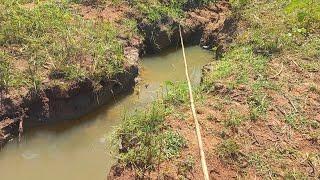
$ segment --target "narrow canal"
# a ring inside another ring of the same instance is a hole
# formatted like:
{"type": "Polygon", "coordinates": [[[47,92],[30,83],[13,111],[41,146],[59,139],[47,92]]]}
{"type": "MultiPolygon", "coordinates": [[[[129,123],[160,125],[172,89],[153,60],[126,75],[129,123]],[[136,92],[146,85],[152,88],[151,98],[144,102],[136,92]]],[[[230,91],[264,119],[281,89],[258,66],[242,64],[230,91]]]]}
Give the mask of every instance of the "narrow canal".
{"type": "MultiPolygon", "coordinates": [[[[64,180],[86,180],[90,179],[95,180],[105,179],[108,171],[115,161],[112,154],[112,150],[109,140],[115,126],[119,124],[123,113],[145,106],[155,98],[161,84],[166,81],[180,81],[185,80],[184,68],[182,57],[182,53],[180,49],[171,49],[163,53],[153,56],[144,57],[141,62],[141,81],[136,88],[136,92],[121,98],[117,97],[112,105],[107,105],[85,117],[74,121],[40,129],[30,130],[24,134],[21,144],[14,142],[7,144],[0,154],[0,171],[2,180],[55,180],[59,179],[64,180]]],[[[211,61],[212,57],[211,53],[196,46],[186,48],[189,67],[189,72],[194,84],[199,84],[201,76],[201,70],[202,66],[211,61]]]]}

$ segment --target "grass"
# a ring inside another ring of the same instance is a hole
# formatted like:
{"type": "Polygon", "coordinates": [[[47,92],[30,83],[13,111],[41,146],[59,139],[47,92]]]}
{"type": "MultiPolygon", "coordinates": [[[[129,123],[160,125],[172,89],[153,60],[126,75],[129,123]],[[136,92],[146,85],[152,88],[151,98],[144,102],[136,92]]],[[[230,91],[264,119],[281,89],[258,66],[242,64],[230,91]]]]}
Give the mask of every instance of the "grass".
{"type": "Polygon", "coordinates": [[[188,173],[192,173],[193,168],[194,170],[195,162],[194,157],[190,156],[187,156],[185,159],[178,163],[178,173],[181,177],[181,179],[186,178],[188,175],[188,173]]]}
{"type": "Polygon", "coordinates": [[[250,119],[254,121],[259,119],[260,118],[264,118],[267,112],[268,105],[269,103],[266,97],[266,95],[259,93],[255,94],[253,94],[249,99],[250,114],[250,119]]]}
{"type": "MultiPolygon", "coordinates": [[[[188,6],[190,6],[190,2],[187,0],[176,0],[164,1],[156,0],[150,1],[138,0],[134,0],[130,2],[133,7],[137,7],[137,8],[144,16],[146,21],[150,23],[156,22],[166,18],[172,18],[177,20],[183,17],[184,17],[184,9],[188,6]]],[[[213,0],[199,0],[195,2],[191,2],[196,6],[200,6],[211,2],[216,2],[213,0]]]]}
{"type": "MultiPolygon", "coordinates": [[[[300,0],[261,1],[251,0],[233,0],[232,2],[234,12],[240,17],[239,33],[221,58],[212,63],[213,70],[204,75],[204,93],[209,93],[205,98],[230,97],[230,101],[240,106],[248,108],[251,122],[243,123],[245,115],[239,114],[237,110],[228,111],[229,104],[225,102],[222,106],[227,110],[226,119],[223,123],[227,129],[237,127],[239,131],[233,131],[222,137],[228,139],[221,142],[217,149],[220,158],[234,165],[238,172],[248,172],[246,168],[239,168],[237,154],[241,151],[248,162],[250,168],[254,168],[259,176],[269,179],[280,177],[287,179],[310,179],[310,174],[300,163],[302,153],[312,154],[319,142],[319,123],[313,111],[307,108],[315,108],[315,104],[311,105],[302,101],[310,95],[314,97],[319,97],[319,85],[316,80],[308,77],[318,76],[320,66],[319,31],[320,20],[319,16],[320,4],[311,0],[304,1],[300,0]],[[273,138],[266,140],[262,139],[261,129],[255,130],[246,137],[243,132],[252,126],[265,127],[261,124],[269,126],[272,120],[287,123],[276,128],[270,132],[278,131],[283,134],[277,142],[273,138]],[[291,143],[312,143],[308,147],[313,150],[307,151],[301,147],[297,147],[284,142],[283,138],[288,138],[291,143]],[[231,90],[227,92],[221,92],[213,87],[223,84],[231,90]],[[248,145],[240,146],[236,142],[242,142],[243,138],[248,138],[248,145]],[[238,95],[247,100],[237,101],[231,97],[238,95]],[[287,102],[286,95],[294,96],[294,102],[287,102]],[[279,104],[278,97],[284,97],[286,104],[279,104]],[[304,88],[305,94],[292,89],[304,88]],[[302,140],[293,139],[298,134],[305,139],[302,140]],[[278,141],[287,145],[277,146],[278,141]],[[274,109],[278,108],[285,110],[281,112],[274,109]],[[279,71],[282,64],[284,69],[279,71]],[[258,143],[257,147],[251,143],[258,143]]],[[[312,163],[317,170],[318,158],[313,158],[312,163]]],[[[313,98],[306,100],[309,102],[313,98]]]]}
{"type": "MultiPolygon", "coordinates": [[[[73,7],[74,3],[96,7],[103,7],[106,3],[118,5],[129,1],[121,0],[114,0],[110,1],[100,0],[44,0],[40,1],[26,0],[13,1],[11,0],[2,0],[0,7],[0,30],[1,60],[7,62],[1,64],[3,70],[8,66],[12,67],[11,72],[5,72],[7,79],[1,78],[1,86],[8,88],[26,87],[31,88],[38,89],[43,87],[45,81],[47,86],[48,79],[50,83],[64,85],[70,82],[82,80],[85,78],[90,78],[98,81],[103,77],[109,77],[124,70],[124,55],[122,44],[119,39],[120,34],[130,38],[139,34],[135,18],[126,18],[120,23],[123,28],[119,29],[113,24],[104,21],[100,19],[94,20],[84,19],[73,7]]],[[[185,0],[159,1],[160,0],[150,1],[135,0],[128,3],[137,10],[148,23],[152,23],[163,19],[170,18],[178,20],[184,16],[184,10],[191,5],[189,1],[185,0]]],[[[191,4],[197,6],[203,5],[215,1],[211,0],[200,0],[191,4]]]]}
{"type": "MultiPolygon", "coordinates": [[[[0,6],[1,11],[0,15],[1,23],[0,36],[1,54],[1,59],[5,58],[12,68],[12,74],[21,74],[24,83],[6,83],[5,86],[12,87],[13,85],[28,86],[41,86],[42,82],[49,77],[55,79],[54,74],[60,74],[59,79],[65,81],[76,80],[80,80],[86,77],[90,77],[96,79],[107,76],[112,76],[113,74],[123,70],[123,52],[122,45],[117,39],[118,33],[117,28],[108,22],[85,20],[71,9],[69,2],[63,1],[41,1],[29,7],[22,2],[19,3],[14,1],[6,0],[0,6]]],[[[18,78],[15,76],[11,76],[10,81],[17,82],[18,78]]]]}
{"type": "Polygon", "coordinates": [[[225,122],[224,120],[224,124],[226,127],[230,127],[234,128],[240,126],[243,122],[244,120],[245,122],[245,116],[234,110],[230,110],[228,113],[228,117],[225,122]]]}
{"type": "Polygon", "coordinates": [[[304,173],[294,170],[292,171],[290,171],[285,174],[284,179],[289,180],[307,180],[308,178],[304,173]]]}
{"type": "MultiPolygon", "coordinates": [[[[165,83],[165,95],[163,99],[165,102],[166,103],[174,106],[185,105],[189,105],[190,101],[189,97],[189,93],[188,86],[186,82],[174,82],[168,81],[166,82],[165,83]]],[[[193,87],[193,91],[194,97],[195,102],[202,102],[204,97],[201,91],[201,87],[193,87]]]]}
{"type": "Polygon", "coordinates": [[[273,171],[269,164],[266,161],[266,159],[257,153],[250,153],[249,156],[249,164],[254,167],[259,175],[267,175],[273,177],[275,176],[273,171]]]}
{"type": "Polygon", "coordinates": [[[240,147],[235,141],[231,139],[229,139],[222,141],[222,143],[217,147],[217,151],[219,155],[222,159],[229,160],[236,160],[239,154],[240,147]]]}
{"type": "Polygon", "coordinates": [[[186,140],[178,133],[168,127],[165,122],[165,118],[170,112],[163,102],[159,101],[152,104],[150,108],[144,111],[136,111],[134,114],[124,117],[123,122],[115,132],[114,141],[120,141],[121,145],[120,152],[118,158],[120,163],[126,166],[132,167],[135,171],[137,176],[143,177],[147,171],[155,170],[156,166],[164,160],[178,156],[182,148],[186,147],[186,140]]]}
{"type": "Polygon", "coordinates": [[[218,83],[223,83],[227,84],[232,87],[235,87],[241,84],[248,84],[250,78],[253,78],[252,72],[254,72],[254,75],[260,77],[264,77],[264,74],[267,62],[267,58],[261,55],[255,55],[253,46],[241,45],[233,45],[230,49],[219,61],[214,63],[214,67],[213,71],[205,76],[204,81],[204,86],[209,88],[213,86],[213,84],[218,83]]]}
{"type": "Polygon", "coordinates": [[[5,89],[8,87],[16,87],[21,85],[22,83],[23,85],[21,75],[18,74],[13,72],[13,68],[9,61],[8,61],[7,57],[3,52],[2,54],[1,52],[0,57],[2,59],[0,62],[0,89],[5,89]]]}

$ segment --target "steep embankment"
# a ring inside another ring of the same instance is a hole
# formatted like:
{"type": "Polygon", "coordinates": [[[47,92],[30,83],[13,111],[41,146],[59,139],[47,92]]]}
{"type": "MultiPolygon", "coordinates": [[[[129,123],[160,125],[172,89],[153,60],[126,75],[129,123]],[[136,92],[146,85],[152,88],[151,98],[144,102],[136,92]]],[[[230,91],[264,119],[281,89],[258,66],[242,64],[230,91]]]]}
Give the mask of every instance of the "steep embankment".
{"type": "MultiPolygon", "coordinates": [[[[152,19],[149,11],[145,12],[135,6],[138,1],[132,4],[124,2],[116,5],[112,3],[96,6],[92,4],[60,4],[56,2],[33,4],[15,4],[8,1],[0,7],[8,9],[0,15],[4,19],[2,33],[4,37],[1,42],[3,51],[1,65],[3,77],[1,81],[0,146],[19,134],[19,124],[26,128],[39,125],[74,119],[94,110],[101,105],[112,102],[117,95],[128,92],[133,89],[138,72],[138,63],[139,55],[146,53],[156,53],[177,43],[178,24],[181,23],[184,29],[184,36],[187,42],[200,44],[209,48],[225,39],[220,38],[232,21],[227,19],[229,10],[229,4],[223,1],[218,3],[205,6],[191,2],[172,8],[185,16],[182,22],[177,18],[162,10],[152,13],[152,15],[158,13],[160,19],[152,19]],[[24,20],[25,25],[17,30],[18,22],[18,18],[24,20]],[[32,13],[37,13],[48,18],[33,17],[32,13]],[[16,30],[16,35],[11,34],[9,30],[16,30]],[[49,14],[54,10],[57,14],[49,14]],[[63,43],[64,47],[56,46],[63,43]],[[68,34],[64,31],[68,28],[68,34]],[[26,47],[18,51],[22,47],[26,47]]],[[[167,5],[156,4],[155,9],[162,9],[167,5]]]]}
{"type": "Polygon", "coordinates": [[[1,66],[1,76],[0,129],[0,147],[19,133],[19,123],[25,128],[51,123],[57,123],[62,121],[75,119],[92,111],[104,104],[113,102],[114,97],[132,91],[135,84],[135,79],[138,75],[138,60],[143,43],[142,38],[135,33],[131,33],[130,27],[116,20],[126,17],[126,13],[111,5],[104,10],[80,4],[68,4],[60,2],[41,2],[37,4],[18,4],[14,2],[6,1],[0,5],[2,22],[1,27],[1,66]],[[100,17],[107,12],[112,12],[115,16],[100,17]]]}

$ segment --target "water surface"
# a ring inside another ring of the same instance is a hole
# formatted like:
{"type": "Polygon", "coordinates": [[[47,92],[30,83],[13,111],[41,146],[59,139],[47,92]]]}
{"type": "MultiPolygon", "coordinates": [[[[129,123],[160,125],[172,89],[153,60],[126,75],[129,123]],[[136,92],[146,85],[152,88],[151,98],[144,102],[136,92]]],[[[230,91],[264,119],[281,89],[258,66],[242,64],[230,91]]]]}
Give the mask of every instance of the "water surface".
{"type": "MultiPolygon", "coordinates": [[[[114,127],[121,122],[121,117],[124,112],[131,111],[138,107],[143,107],[157,97],[157,91],[162,83],[169,80],[172,81],[185,80],[184,69],[181,50],[173,49],[155,56],[149,56],[142,59],[141,66],[141,80],[140,87],[136,87],[139,93],[134,93],[123,98],[119,98],[111,105],[105,106],[85,117],[74,121],[57,125],[53,127],[33,130],[25,133],[21,143],[11,142],[0,153],[0,176],[1,180],[89,180],[98,180],[106,179],[107,172],[115,161],[110,152],[111,148],[108,140],[114,127]]],[[[191,78],[194,84],[198,84],[201,76],[201,68],[213,58],[210,52],[203,50],[199,47],[187,47],[186,51],[191,78]]]]}

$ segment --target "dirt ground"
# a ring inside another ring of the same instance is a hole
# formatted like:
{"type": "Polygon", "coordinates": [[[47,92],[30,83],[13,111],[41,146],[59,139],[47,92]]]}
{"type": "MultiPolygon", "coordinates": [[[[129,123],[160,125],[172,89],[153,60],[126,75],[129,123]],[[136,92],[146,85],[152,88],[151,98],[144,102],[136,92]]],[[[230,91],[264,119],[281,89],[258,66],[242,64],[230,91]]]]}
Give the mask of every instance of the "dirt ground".
{"type": "MultiPolygon", "coordinates": [[[[234,86],[230,86],[229,82],[236,82],[239,77],[235,75],[213,84],[203,93],[203,97],[197,101],[196,107],[201,127],[203,142],[210,179],[320,179],[320,79],[319,62],[307,67],[308,63],[318,62],[316,56],[315,59],[297,57],[290,52],[284,51],[269,59],[266,64],[265,74],[266,78],[262,90],[257,91],[253,89],[253,84],[258,82],[257,74],[248,73],[249,82],[234,86]]],[[[145,179],[203,179],[198,146],[192,114],[188,103],[177,107],[174,111],[166,120],[166,124],[187,140],[187,146],[182,151],[179,157],[163,162],[153,171],[146,174],[145,179]]],[[[218,48],[216,53],[225,52],[228,48],[225,44],[229,44],[234,33],[241,34],[248,28],[247,22],[238,21],[236,27],[238,32],[229,32],[228,36],[220,36],[216,37],[218,48]]],[[[109,179],[137,179],[134,169],[115,166],[109,175],[109,179]]],[[[214,71],[219,59],[204,68],[204,72],[209,71],[214,71]]],[[[205,13],[198,11],[190,13],[191,16],[198,16],[205,13]]],[[[271,14],[263,12],[266,16],[271,14]]],[[[225,31],[220,29],[219,33],[225,31]]],[[[231,29],[232,26],[226,26],[231,29]]]]}
{"type": "MultiPolygon", "coordinates": [[[[282,86],[282,92],[269,90],[265,97],[270,102],[265,116],[253,121],[247,118],[250,114],[250,108],[248,102],[252,92],[244,86],[232,90],[221,84],[216,86],[213,91],[208,93],[196,106],[201,128],[207,163],[211,179],[263,179],[267,178],[286,179],[320,179],[320,141],[319,137],[320,111],[320,93],[309,89],[306,84],[318,81],[319,72],[308,73],[302,70],[293,63],[289,63],[283,66],[283,71],[274,79],[275,83],[287,78],[286,82],[282,86]],[[291,112],[307,114],[303,122],[299,119],[292,124],[288,123],[291,112]]],[[[191,112],[188,106],[178,107],[173,115],[167,118],[166,123],[184,137],[187,141],[187,147],[183,149],[179,157],[169,161],[163,162],[160,166],[160,170],[151,173],[147,176],[152,179],[203,179],[198,144],[196,137],[194,123],[191,112]]],[[[121,175],[112,177],[114,179],[135,179],[135,173],[127,169],[123,172],[119,171],[121,175]]],[[[276,61],[271,61],[269,66],[277,66],[276,61]]]]}

